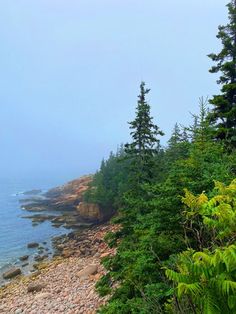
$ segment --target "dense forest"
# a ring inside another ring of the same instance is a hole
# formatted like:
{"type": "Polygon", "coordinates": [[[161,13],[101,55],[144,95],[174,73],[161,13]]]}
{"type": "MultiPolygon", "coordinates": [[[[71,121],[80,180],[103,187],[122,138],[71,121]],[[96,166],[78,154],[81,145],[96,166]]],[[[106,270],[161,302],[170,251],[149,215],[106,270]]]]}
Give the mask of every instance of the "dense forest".
{"type": "Polygon", "coordinates": [[[142,81],[134,119],[129,123],[131,138],[131,142],[121,146],[116,153],[111,153],[108,160],[103,160],[99,171],[95,174],[91,189],[86,196],[87,201],[98,203],[104,211],[117,211],[112,221],[120,226],[119,231],[114,234],[108,234],[105,239],[111,247],[116,247],[116,255],[112,257],[104,257],[103,263],[108,272],[97,284],[97,290],[102,295],[110,295],[109,301],[98,313],[202,313],[207,314],[228,313],[236,313],[236,146],[236,0],[228,3],[229,23],[225,26],[220,26],[217,38],[221,40],[222,50],[218,53],[209,55],[214,64],[210,72],[220,74],[217,82],[221,87],[220,93],[209,99],[199,98],[199,114],[193,115],[192,125],[182,126],[176,123],[171,136],[166,147],[161,145],[161,138],[165,133],[155,124],[147,98],[150,91],[142,81]]]}

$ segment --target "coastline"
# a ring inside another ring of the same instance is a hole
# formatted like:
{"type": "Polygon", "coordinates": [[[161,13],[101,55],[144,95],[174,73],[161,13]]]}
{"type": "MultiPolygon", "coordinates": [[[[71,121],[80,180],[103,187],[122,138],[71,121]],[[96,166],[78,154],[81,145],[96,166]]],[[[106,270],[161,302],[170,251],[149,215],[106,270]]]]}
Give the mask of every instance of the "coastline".
{"type": "Polygon", "coordinates": [[[101,264],[102,257],[115,254],[114,249],[108,248],[103,239],[106,233],[117,230],[117,227],[109,223],[106,223],[79,231],[73,231],[68,236],[60,237],[56,240],[57,255],[52,260],[39,262],[37,267],[38,271],[34,274],[27,276],[19,276],[12,280],[12,282],[0,289],[0,312],[8,314],[39,314],[57,313],[80,314],[84,313],[89,314],[95,313],[98,308],[106,302],[107,297],[99,297],[95,290],[95,285],[97,281],[105,272],[101,264]],[[30,287],[33,289],[31,292],[30,287]]]}
{"type": "MultiPolygon", "coordinates": [[[[32,225],[35,229],[35,235],[37,232],[38,225],[40,229],[45,228],[45,224],[50,226],[48,227],[55,230],[49,238],[43,238],[42,231],[40,240],[34,236],[33,239],[30,236],[21,251],[8,262],[7,263],[0,265],[0,287],[8,283],[11,278],[4,278],[5,274],[11,273],[14,274],[14,270],[25,275],[35,272],[35,264],[39,261],[50,260],[57,254],[56,241],[57,238],[64,238],[72,232],[80,231],[87,227],[90,227],[99,223],[98,216],[99,213],[95,212],[95,216],[89,217],[84,217],[78,212],[77,207],[83,200],[84,192],[87,190],[92,179],[92,175],[86,175],[62,185],[46,190],[35,189],[20,193],[21,196],[18,200],[23,214],[21,217],[31,221],[32,225]],[[29,243],[34,241],[36,245],[29,249],[29,243]]],[[[87,214],[86,210],[83,214],[87,214]]]]}

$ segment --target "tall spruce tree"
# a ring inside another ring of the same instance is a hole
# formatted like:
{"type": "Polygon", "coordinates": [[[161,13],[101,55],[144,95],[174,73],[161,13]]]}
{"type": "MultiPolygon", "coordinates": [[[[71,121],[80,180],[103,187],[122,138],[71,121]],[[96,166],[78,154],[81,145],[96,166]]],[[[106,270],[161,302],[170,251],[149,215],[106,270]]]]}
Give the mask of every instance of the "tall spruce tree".
{"type": "Polygon", "coordinates": [[[170,148],[174,147],[179,143],[181,142],[181,131],[179,126],[178,123],[176,123],[172,132],[172,134],[169,140],[168,141],[168,147],[170,148]]]}
{"type": "Polygon", "coordinates": [[[164,135],[164,133],[160,130],[158,126],[153,123],[153,118],[150,114],[150,106],[146,100],[146,96],[151,90],[145,88],[145,83],[141,81],[140,90],[140,94],[138,97],[138,103],[136,109],[136,117],[133,121],[129,122],[131,131],[132,143],[125,145],[125,153],[127,154],[127,158],[131,160],[131,180],[136,184],[147,182],[151,181],[153,176],[154,159],[158,152],[160,143],[158,135],[164,135]]]}
{"type": "Polygon", "coordinates": [[[228,7],[229,23],[224,26],[219,26],[219,31],[217,37],[221,40],[223,47],[221,51],[217,54],[212,53],[208,56],[217,64],[210,69],[211,74],[220,72],[221,74],[217,82],[218,84],[222,85],[221,91],[221,95],[214,95],[210,102],[214,107],[210,115],[210,119],[216,126],[216,138],[222,140],[226,140],[231,146],[236,147],[236,0],[232,0],[227,6],[228,7]]]}

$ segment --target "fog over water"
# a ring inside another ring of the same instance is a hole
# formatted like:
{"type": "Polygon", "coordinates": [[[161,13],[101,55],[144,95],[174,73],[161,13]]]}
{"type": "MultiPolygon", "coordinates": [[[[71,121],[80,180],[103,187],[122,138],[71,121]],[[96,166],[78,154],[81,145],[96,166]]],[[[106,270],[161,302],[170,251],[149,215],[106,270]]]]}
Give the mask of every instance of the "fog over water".
{"type": "Polygon", "coordinates": [[[219,23],[225,24],[227,11],[221,6],[228,1],[210,0],[165,0],[118,0],[82,0],[78,1],[58,0],[12,0],[0,2],[0,143],[1,147],[0,168],[0,179],[29,177],[36,181],[53,176],[59,182],[87,173],[94,172],[99,166],[101,159],[115,149],[119,143],[128,141],[129,136],[127,122],[133,118],[140,80],[145,80],[151,89],[150,100],[153,114],[157,123],[166,134],[165,143],[175,122],[187,124],[191,121],[189,112],[197,112],[198,97],[210,95],[218,91],[214,75],[207,73],[212,62],[205,56],[211,52],[218,51],[220,43],[215,37],[219,23]]]}

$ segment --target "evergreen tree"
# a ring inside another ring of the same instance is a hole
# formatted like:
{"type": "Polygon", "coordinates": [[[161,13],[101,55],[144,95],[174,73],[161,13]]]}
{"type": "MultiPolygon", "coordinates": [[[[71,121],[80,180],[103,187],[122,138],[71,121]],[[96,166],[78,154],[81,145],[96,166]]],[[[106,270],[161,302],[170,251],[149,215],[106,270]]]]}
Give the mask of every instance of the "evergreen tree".
{"type": "Polygon", "coordinates": [[[213,111],[209,114],[211,121],[215,123],[217,127],[216,134],[217,139],[225,140],[234,147],[236,147],[236,0],[233,0],[228,4],[229,22],[226,26],[219,26],[219,31],[217,37],[221,40],[223,47],[221,51],[217,54],[212,53],[208,56],[217,64],[210,69],[211,74],[220,72],[221,74],[217,83],[222,86],[220,95],[214,95],[210,102],[214,106],[213,111]]]}
{"type": "Polygon", "coordinates": [[[181,142],[181,131],[179,127],[178,123],[176,123],[172,132],[172,134],[169,140],[168,139],[169,148],[175,147],[177,144],[181,142]]]}
{"type": "Polygon", "coordinates": [[[129,122],[131,131],[131,135],[133,142],[125,145],[125,153],[127,154],[127,158],[131,160],[132,170],[132,181],[136,183],[141,183],[148,182],[151,180],[153,172],[154,157],[157,155],[159,148],[159,142],[158,135],[164,135],[164,133],[160,130],[158,126],[153,123],[153,117],[150,116],[150,106],[146,100],[146,96],[150,90],[145,88],[145,83],[141,81],[140,90],[140,94],[138,97],[138,102],[136,110],[136,117],[133,121],[129,122]]]}
{"type": "Polygon", "coordinates": [[[106,214],[113,214],[115,210],[117,210],[120,205],[122,198],[123,193],[127,190],[127,180],[128,182],[127,173],[128,165],[129,161],[124,158],[124,150],[122,144],[117,150],[115,154],[111,152],[108,159],[106,160],[103,159],[101,163],[100,170],[95,173],[92,184],[90,189],[86,192],[84,196],[84,200],[91,203],[97,203],[106,214]]]}
{"type": "Polygon", "coordinates": [[[188,156],[189,146],[188,136],[187,132],[185,128],[181,129],[177,123],[176,123],[173,130],[170,138],[168,141],[168,146],[165,152],[165,159],[164,157],[165,163],[167,168],[170,168],[174,162],[178,160],[188,156]]]}
{"type": "Polygon", "coordinates": [[[209,141],[213,143],[212,139],[215,128],[209,120],[209,114],[210,114],[208,106],[208,99],[203,99],[205,98],[201,97],[199,99],[199,114],[191,114],[193,119],[193,124],[186,128],[185,128],[188,132],[192,143],[196,144],[197,143],[200,145],[204,145],[204,143],[209,141]]]}

